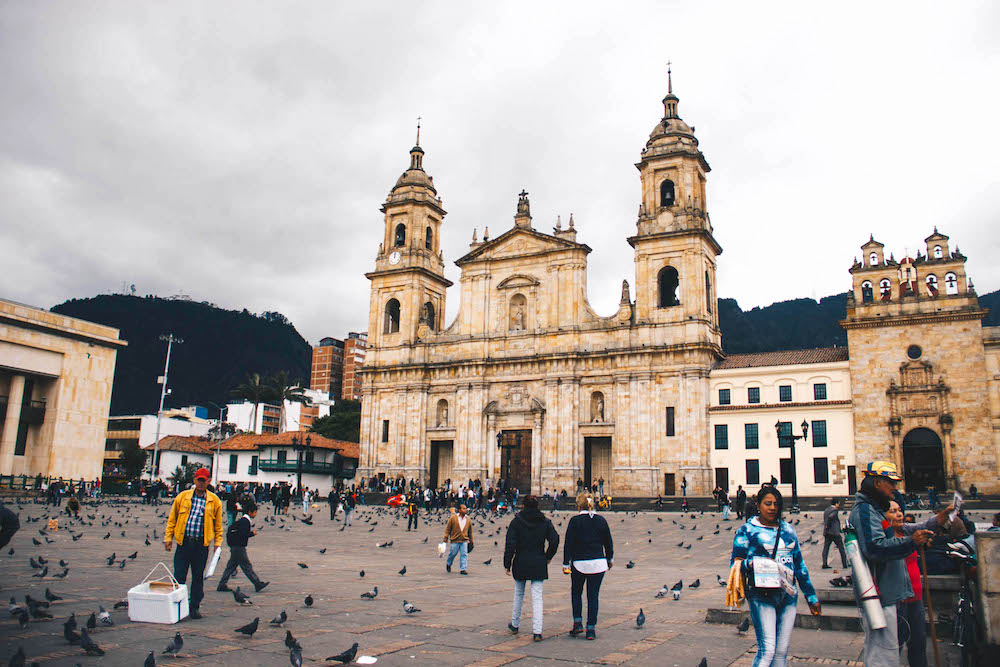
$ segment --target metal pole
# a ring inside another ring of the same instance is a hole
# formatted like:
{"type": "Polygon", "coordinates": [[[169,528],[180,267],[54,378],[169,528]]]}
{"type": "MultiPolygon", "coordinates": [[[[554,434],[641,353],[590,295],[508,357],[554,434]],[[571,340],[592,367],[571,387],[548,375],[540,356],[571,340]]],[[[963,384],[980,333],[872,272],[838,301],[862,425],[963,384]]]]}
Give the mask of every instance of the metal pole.
{"type": "Polygon", "coordinates": [[[796,449],[795,445],[798,438],[793,435],[790,438],[792,475],[792,507],[798,509],[797,486],[797,480],[796,449]]]}
{"type": "Polygon", "coordinates": [[[932,643],[934,649],[935,661],[937,667],[941,667],[941,659],[939,643],[937,639],[935,623],[930,590],[927,578],[927,569],[925,559],[925,551],[923,545],[918,547],[921,563],[921,574],[923,582],[923,593],[927,603],[929,622],[931,631],[932,643]]]}
{"type": "Polygon", "coordinates": [[[175,339],[172,333],[165,336],[160,335],[160,339],[168,341],[168,346],[165,363],[163,379],[161,386],[161,392],[157,417],[157,423],[154,444],[154,457],[150,472],[150,479],[151,481],[159,477],[158,445],[160,436],[161,419],[164,401],[166,393],[170,358],[172,345],[175,341],[181,343],[181,339],[175,339]]]}

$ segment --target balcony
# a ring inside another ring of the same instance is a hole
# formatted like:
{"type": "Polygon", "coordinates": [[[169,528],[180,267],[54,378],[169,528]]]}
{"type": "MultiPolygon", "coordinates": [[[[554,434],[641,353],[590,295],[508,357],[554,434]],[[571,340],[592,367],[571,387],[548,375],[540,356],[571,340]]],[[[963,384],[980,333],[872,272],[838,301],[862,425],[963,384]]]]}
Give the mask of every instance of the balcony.
{"type": "MultiPolygon", "coordinates": [[[[296,473],[299,469],[296,460],[268,459],[261,459],[258,464],[259,470],[266,472],[285,472],[296,473]]],[[[334,463],[330,462],[314,461],[303,460],[301,464],[301,472],[305,473],[326,474],[333,474],[335,471],[334,463]]]]}

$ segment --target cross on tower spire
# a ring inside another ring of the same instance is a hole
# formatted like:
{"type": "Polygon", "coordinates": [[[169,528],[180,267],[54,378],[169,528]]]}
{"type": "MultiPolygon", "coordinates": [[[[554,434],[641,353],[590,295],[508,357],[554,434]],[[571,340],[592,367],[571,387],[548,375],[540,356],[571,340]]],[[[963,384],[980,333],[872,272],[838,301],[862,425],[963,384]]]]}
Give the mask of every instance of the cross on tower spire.
{"type": "Polygon", "coordinates": [[[672,61],[668,60],[668,94],[672,94],[672,77],[671,62],[672,61]]]}
{"type": "Polygon", "coordinates": [[[414,145],[419,146],[420,144],[420,138],[421,118],[419,115],[417,118],[417,123],[416,144],[414,145]]]}

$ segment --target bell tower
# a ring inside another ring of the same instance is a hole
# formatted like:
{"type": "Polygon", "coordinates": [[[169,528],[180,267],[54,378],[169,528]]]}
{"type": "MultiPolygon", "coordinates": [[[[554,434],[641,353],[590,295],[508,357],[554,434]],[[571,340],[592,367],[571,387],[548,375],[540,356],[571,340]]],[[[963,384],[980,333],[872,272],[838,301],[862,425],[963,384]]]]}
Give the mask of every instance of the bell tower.
{"type": "MultiPolygon", "coordinates": [[[[723,250],[713,236],[711,222],[707,211],[706,176],[710,169],[692,128],[678,116],[679,99],[672,91],[672,73],[668,65],[668,92],[663,101],[663,116],[653,129],[636,165],[639,170],[642,196],[637,219],[637,233],[627,240],[635,250],[636,286],[636,324],[683,325],[683,340],[721,344],[716,293],[716,258],[723,250]]],[[[661,329],[663,340],[657,342],[679,342],[669,326],[661,329]]]]}
{"type": "Polygon", "coordinates": [[[446,290],[452,283],[445,278],[443,256],[440,246],[441,225],[446,214],[431,177],[423,169],[424,150],[420,146],[420,126],[418,121],[416,143],[410,151],[410,164],[393,187],[381,208],[384,218],[384,235],[376,257],[375,270],[365,274],[371,283],[369,330],[369,360],[377,364],[382,360],[405,361],[400,355],[392,355],[387,360],[379,351],[408,346],[443,329],[446,290]]]}

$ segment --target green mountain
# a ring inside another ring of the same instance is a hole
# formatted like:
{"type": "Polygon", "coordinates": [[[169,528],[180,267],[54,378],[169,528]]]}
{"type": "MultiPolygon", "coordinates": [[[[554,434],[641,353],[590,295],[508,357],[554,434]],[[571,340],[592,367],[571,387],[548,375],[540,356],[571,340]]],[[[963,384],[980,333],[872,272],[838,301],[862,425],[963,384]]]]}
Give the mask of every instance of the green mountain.
{"type": "MultiPolygon", "coordinates": [[[[160,391],[155,379],[162,373],[167,343],[159,340],[160,334],[173,333],[185,342],[173,348],[170,369],[171,393],[164,406],[206,405],[214,413],[208,401],[223,405],[230,397],[228,393],[254,371],[266,375],[285,369],[291,378],[307,382],[310,376],[311,348],[285,317],[278,313],[255,314],[221,309],[209,304],[188,301],[118,295],[103,295],[91,298],[71,300],[50,309],[55,312],[119,328],[122,336],[130,344],[118,354],[112,398],[112,415],[156,413],[160,391]]],[[[847,292],[819,300],[797,299],[743,311],[734,299],[719,299],[719,311],[724,351],[730,354],[847,345],[846,334],[837,323],[845,317],[847,292]]],[[[980,297],[980,304],[991,311],[983,325],[1000,327],[1000,290],[980,297]]]]}
{"type": "Polygon", "coordinates": [[[244,381],[248,373],[272,374],[284,369],[292,379],[309,383],[311,355],[310,346],[281,313],[265,313],[260,316],[248,312],[225,310],[208,304],[189,301],[119,295],[101,295],[92,298],[71,300],[53,307],[54,312],[118,328],[129,345],[118,353],[111,407],[111,415],[156,414],[160,390],[156,380],[163,372],[167,343],[158,339],[161,334],[171,333],[185,341],[172,347],[168,387],[173,391],[165,400],[165,407],[200,405],[208,407],[210,417],[218,414],[208,401],[223,405],[230,399],[229,391],[244,381]]]}

